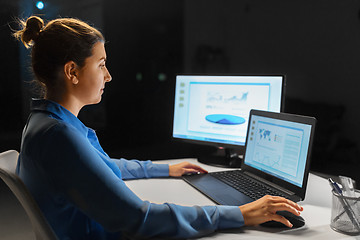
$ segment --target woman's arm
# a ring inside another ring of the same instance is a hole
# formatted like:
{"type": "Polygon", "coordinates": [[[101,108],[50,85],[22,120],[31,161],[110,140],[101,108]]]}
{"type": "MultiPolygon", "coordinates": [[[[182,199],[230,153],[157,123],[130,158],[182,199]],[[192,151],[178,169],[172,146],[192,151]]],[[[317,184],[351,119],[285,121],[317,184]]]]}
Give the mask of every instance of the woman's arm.
{"type": "Polygon", "coordinates": [[[226,206],[186,207],[168,203],[162,204],[154,204],[140,199],[129,189],[121,178],[120,170],[113,161],[100,153],[90,145],[88,141],[67,126],[59,125],[47,132],[42,150],[41,168],[47,175],[56,193],[60,192],[70,202],[90,218],[96,221],[109,231],[122,231],[136,235],[149,237],[153,236],[189,237],[199,236],[223,228],[230,228],[241,227],[244,223],[240,209],[235,206],[226,206]]]}
{"type": "Polygon", "coordinates": [[[199,166],[188,162],[184,162],[177,164],[171,165],[158,163],[154,163],[150,161],[128,160],[122,158],[120,159],[112,159],[120,169],[122,175],[122,179],[135,179],[140,178],[163,177],[169,177],[167,176],[175,177],[179,177],[187,173],[192,173],[196,172],[207,173],[207,171],[199,166]]]}
{"type": "Polygon", "coordinates": [[[116,164],[119,168],[121,172],[122,179],[136,179],[141,178],[164,177],[168,177],[169,175],[169,165],[167,164],[156,164],[152,162],[149,160],[145,161],[133,160],[127,160],[122,158],[120,159],[112,159],[116,164]]]}

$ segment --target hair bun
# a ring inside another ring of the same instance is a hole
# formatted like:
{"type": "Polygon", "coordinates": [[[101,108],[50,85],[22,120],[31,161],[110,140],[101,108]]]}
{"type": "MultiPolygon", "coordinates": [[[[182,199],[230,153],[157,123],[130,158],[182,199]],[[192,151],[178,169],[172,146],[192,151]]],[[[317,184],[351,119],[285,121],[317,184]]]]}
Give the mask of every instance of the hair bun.
{"type": "Polygon", "coordinates": [[[35,16],[32,16],[28,18],[25,24],[25,30],[22,37],[23,42],[27,43],[28,45],[32,40],[35,41],[36,41],[37,38],[44,25],[44,21],[39,17],[35,16]]]}

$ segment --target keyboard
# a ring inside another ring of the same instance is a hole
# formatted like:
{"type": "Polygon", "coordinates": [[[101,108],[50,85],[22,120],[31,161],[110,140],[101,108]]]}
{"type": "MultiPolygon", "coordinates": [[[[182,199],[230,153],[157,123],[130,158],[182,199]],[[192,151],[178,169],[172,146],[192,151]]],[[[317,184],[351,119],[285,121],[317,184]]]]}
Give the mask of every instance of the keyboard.
{"type": "Polygon", "coordinates": [[[270,187],[255,180],[246,175],[238,170],[233,170],[231,171],[215,172],[209,173],[209,174],[232,187],[246,195],[254,199],[258,199],[266,195],[280,196],[287,198],[285,195],[275,189],[270,187]]]}

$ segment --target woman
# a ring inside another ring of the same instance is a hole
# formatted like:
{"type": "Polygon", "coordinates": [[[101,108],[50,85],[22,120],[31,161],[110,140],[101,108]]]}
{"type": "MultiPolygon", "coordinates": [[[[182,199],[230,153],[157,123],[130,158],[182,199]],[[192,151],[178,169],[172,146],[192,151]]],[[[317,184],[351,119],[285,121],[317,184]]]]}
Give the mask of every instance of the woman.
{"type": "Polygon", "coordinates": [[[271,220],[280,221],[291,228],[291,223],[275,213],[280,210],[286,210],[297,215],[303,210],[299,205],[283,198],[266,196],[259,200],[243,206],[221,206],[187,207],[170,204],[155,204],[140,200],[125,184],[123,179],[178,176],[191,172],[206,172],[203,168],[186,162],[174,165],[155,164],[150,161],[142,161],[119,159],[112,159],[104,152],[99,143],[94,130],[87,127],[76,117],[83,106],[100,103],[106,83],[111,81],[111,76],[106,67],[106,52],[104,46],[104,38],[98,30],[79,20],[68,18],[51,20],[45,27],[42,18],[33,16],[22,22],[23,28],[14,34],[27,47],[32,47],[32,67],[37,80],[43,85],[46,91],[44,99],[33,100],[31,113],[23,133],[21,150],[16,171],[30,190],[59,239],[120,239],[124,234],[133,236],[148,237],[158,236],[182,238],[200,236],[219,229],[238,228],[244,225],[254,225],[271,220]]]}

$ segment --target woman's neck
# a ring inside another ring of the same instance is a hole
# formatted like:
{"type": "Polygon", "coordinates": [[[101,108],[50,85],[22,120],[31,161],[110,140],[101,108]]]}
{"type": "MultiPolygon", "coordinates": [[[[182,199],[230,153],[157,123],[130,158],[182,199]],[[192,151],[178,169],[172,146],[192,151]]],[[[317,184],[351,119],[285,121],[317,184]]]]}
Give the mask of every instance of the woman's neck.
{"type": "Polygon", "coordinates": [[[79,113],[83,106],[84,105],[81,105],[78,100],[70,96],[64,95],[62,96],[58,96],[58,94],[49,94],[44,98],[55,102],[56,102],[65,108],[77,117],[79,113]]]}

